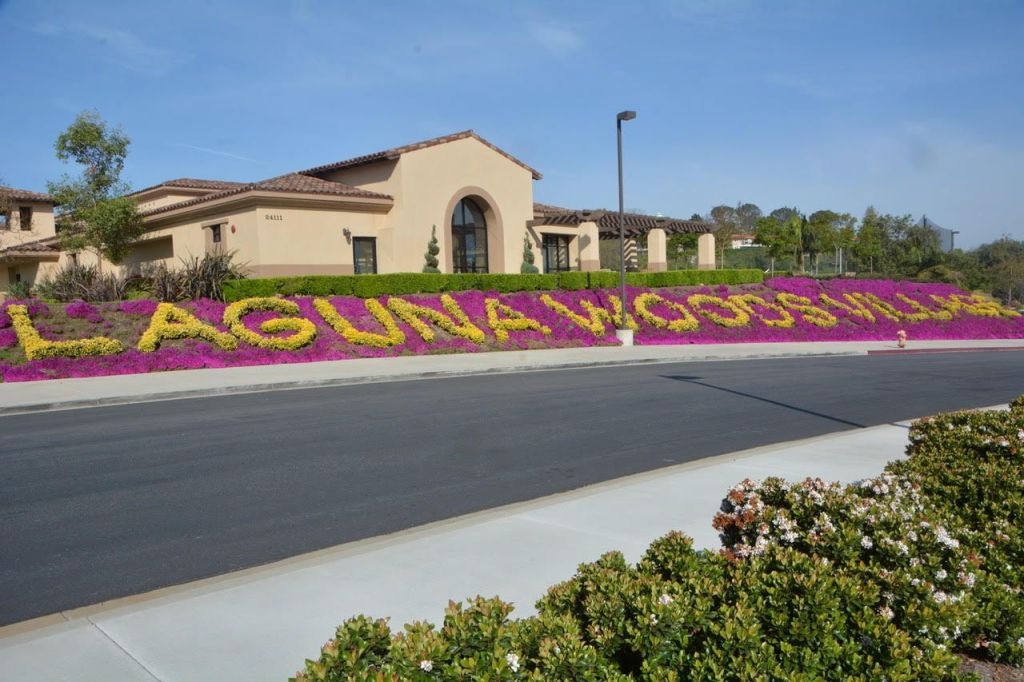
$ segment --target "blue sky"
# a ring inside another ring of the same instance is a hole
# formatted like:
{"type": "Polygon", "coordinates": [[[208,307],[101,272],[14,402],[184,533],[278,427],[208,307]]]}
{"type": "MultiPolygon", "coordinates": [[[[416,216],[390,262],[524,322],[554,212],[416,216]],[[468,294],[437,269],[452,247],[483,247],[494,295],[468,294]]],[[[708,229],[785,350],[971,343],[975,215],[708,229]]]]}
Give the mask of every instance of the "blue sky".
{"type": "Polygon", "coordinates": [[[52,142],[80,110],[94,108],[134,139],[125,176],[136,189],[178,176],[250,181],[470,127],[545,174],[535,187],[535,200],[575,207],[612,207],[616,204],[614,116],[620,109],[637,109],[638,119],[626,124],[626,206],[681,217],[707,212],[714,204],[752,201],[767,211],[783,205],[861,213],[871,203],[883,212],[915,214],[962,231],[958,243],[968,247],[1007,234],[1024,240],[1019,198],[1024,180],[1024,2],[930,0],[925,2],[697,0],[653,2],[506,2],[435,0],[431,2],[208,1],[52,2],[0,0],[6,106],[0,107],[1,177],[5,184],[39,190],[66,169],[53,157],[52,142]]]}

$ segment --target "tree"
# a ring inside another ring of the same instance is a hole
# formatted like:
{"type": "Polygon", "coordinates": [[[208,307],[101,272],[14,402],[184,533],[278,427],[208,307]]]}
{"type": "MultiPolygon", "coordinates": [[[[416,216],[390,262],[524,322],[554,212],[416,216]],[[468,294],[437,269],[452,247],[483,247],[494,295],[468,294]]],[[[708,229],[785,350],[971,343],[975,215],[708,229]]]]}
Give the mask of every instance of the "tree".
{"type": "Polygon", "coordinates": [[[763,214],[761,210],[756,204],[748,203],[739,203],[735,210],[736,219],[739,227],[743,230],[747,232],[753,233],[757,226],[757,222],[761,218],[763,214]]]}
{"type": "Polygon", "coordinates": [[[521,273],[527,274],[538,273],[539,271],[538,267],[534,264],[535,258],[530,240],[528,235],[524,235],[523,263],[521,265],[521,273]]]}
{"type": "Polygon", "coordinates": [[[59,207],[58,222],[62,248],[71,251],[91,249],[114,264],[120,263],[128,252],[131,244],[143,233],[144,227],[134,199],[126,195],[130,188],[119,179],[131,140],[119,129],[110,128],[96,111],[85,111],[58,137],[55,146],[57,158],[63,162],[74,161],[84,167],[80,175],[74,178],[64,174],[60,180],[48,182],[48,190],[59,207]]]}
{"type": "Polygon", "coordinates": [[[852,249],[854,254],[862,263],[866,260],[869,266],[869,272],[873,274],[875,265],[882,256],[884,237],[883,229],[877,211],[870,205],[865,212],[852,249]]]}
{"type": "Polygon", "coordinates": [[[719,251],[719,267],[724,267],[724,252],[727,244],[731,244],[732,237],[739,231],[738,215],[735,208],[725,205],[720,205],[711,209],[708,222],[712,223],[712,229],[719,251]]]}
{"type": "Polygon", "coordinates": [[[428,247],[425,256],[425,264],[421,271],[425,273],[440,273],[438,266],[439,262],[437,257],[440,251],[436,234],[436,224],[432,226],[432,233],[431,238],[428,243],[428,247]]]}
{"type": "Polygon", "coordinates": [[[1015,292],[1018,299],[1024,289],[1024,242],[1014,240],[1005,234],[1000,240],[977,248],[977,259],[985,270],[992,294],[1005,300],[1008,306],[1013,303],[1015,292]]]}
{"type": "Polygon", "coordinates": [[[793,227],[791,219],[784,222],[770,216],[758,218],[755,234],[756,241],[764,246],[771,260],[771,272],[774,276],[775,266],[775,260],[793,251],[797,244],[797,234],[793,227]]]}
{"type": "Polygon", "coordinates": [[[785,223],[793,218],[793,217],[801,215],[798,209],[786,207],[774,209],[768,216],[775,219],[781,223],[785,223]]]}
{"type": "Polygon", "coordinates": [[[844,253],[852,248],[856,239],[856,219],[848,213],[845,213],[840,215],[840,223],[836,233],[835,244],[838,252],[836,266],[836,274],[842,274],[846,269],[844,266],[844,253]]]}
{"type": "Polygon", "coordinates": [[[779,222],[783,231],[787,235],[786,239],[789,249],[793,254],[793,268],[799,267],[803,272],[803,236],[805,220],[797,208],[783,207],[772,210],[768,217],[779,222]]]}
{"type": "Polygon", "coordinates": [[[808,218],[807,227],[803,235],[803,243],[805,250],[813,256],[815,274],[819,273],[819,261],[821,253],[830,251],[836,247],[837,234],[841,219],[841,215],[829,210],[821,210],[815,212],[808,218]]]}

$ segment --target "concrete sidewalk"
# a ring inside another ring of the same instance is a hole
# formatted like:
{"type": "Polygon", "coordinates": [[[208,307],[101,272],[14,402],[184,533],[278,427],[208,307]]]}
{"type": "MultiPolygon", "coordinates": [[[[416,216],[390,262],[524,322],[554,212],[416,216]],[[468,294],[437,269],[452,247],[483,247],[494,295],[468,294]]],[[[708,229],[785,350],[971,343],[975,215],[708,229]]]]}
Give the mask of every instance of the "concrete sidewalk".
{"type": "Polygon", "coordinates": [[[449,598],[497,594],[517,605],[516,615],[527,615],[548,586],[571,576],[579,562],[592,560],[610,549],[622,550],[630,562],[638,559],[650,541],[674,528],[693,536],[698,546],[713,548],[719,544],[710,522],[727,488],[742,479],[778,475],[795,481],[811,475],[848,482],[877,474],[887,461],[901,457],[907,439],[907,422],[849,431],[702,460],[370,540],[345,545],[258,568],[36,620],[0,629],[0,666],[4,679],[185,681],[284,680],[298,669],[306,657],[314,657],[342,620],[357,613],[392,617],[393,627],[417,618],[439,622],[449,598]]]}
{"type": "MultiPolygon", "coordinates": [[[[782,358],[804,356],[860,355],[873,351],[897,350],[895,342],[844,342],[672,345],[579,348],[396,357],[214,369],[187,370],[157,373],[0,384],[0,416],[25,412],[270,390],[539,370],[551,370],[627,364],[782,358]]],[[[1018,339],[927,341],[912,342],[910,349],[1024,349],[1024,340],[1018,339]]]]}

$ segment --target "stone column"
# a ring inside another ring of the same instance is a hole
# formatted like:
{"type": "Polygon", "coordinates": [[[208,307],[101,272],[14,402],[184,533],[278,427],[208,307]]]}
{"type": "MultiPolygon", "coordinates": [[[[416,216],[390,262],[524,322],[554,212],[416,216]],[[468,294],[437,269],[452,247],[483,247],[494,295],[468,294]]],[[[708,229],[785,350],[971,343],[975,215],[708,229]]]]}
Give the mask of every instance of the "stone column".
{"type": "Polygon", "coordinates": [[[647,271],[653,272],[660,271],[665,271],[668,269],[667,258],[667,235],[663,228],[654,228],[649,231],[647,238],[648,258],[647,271]]]}
{"type": "Polygon", "coordinates": [[[703,270],[712,270],[716,268],[716,253],[715,236],[711,233],[703,233],[698,240],[698,269],[703,270]]]}
{"type": "Polygon", "coordinates": [[[600,269],[599,230],[596,222],[588,222],[579,223],[579,265],[581,271],[596,271],[600,269]]]}

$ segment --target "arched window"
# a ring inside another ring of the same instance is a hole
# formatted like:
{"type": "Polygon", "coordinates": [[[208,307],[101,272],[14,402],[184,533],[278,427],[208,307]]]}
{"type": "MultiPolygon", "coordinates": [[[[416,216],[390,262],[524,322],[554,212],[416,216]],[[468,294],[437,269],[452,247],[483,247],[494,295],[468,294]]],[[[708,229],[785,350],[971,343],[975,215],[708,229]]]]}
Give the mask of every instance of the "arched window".
{"type": "Polygon", "coordinates": [[[452,242],[453,273],[488,273],[487,234],[486,220],[480,208],[472,199],[466,198],[456,204],[451,220],[452,242]]]}

